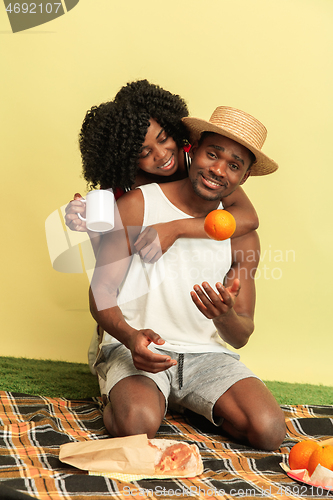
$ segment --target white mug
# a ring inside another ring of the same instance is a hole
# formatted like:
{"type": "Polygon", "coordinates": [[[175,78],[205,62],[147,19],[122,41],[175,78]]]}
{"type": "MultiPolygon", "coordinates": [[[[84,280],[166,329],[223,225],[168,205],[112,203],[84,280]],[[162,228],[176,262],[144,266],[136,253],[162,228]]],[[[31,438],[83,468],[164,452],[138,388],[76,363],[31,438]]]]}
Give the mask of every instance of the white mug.
{"type": "Polygon", "coordinates": [[[86,222],[87,229],[94,232],[104,232],[112,230],[114,227],[114,195],[112,189],[106,190],[95,190],[88,192],[85,199],[79,200],[86,203],[86,218],[83,218],[78,212],[78,217],[82,220],[86,222]]]}

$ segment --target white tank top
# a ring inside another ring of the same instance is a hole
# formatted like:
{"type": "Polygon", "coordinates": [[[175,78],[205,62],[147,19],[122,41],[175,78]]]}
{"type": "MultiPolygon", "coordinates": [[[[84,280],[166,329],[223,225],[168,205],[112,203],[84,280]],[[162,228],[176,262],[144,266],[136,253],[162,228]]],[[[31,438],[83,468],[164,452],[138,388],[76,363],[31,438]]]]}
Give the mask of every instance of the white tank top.
{"type": "MultiPolygon", "coordinates": [[[[210,239],[199,239],[179,238],[169,250],[154,264],[144,264],[138,255],[134,255],[124,283],[118,297],[118,303],[125,319],[132,327],[138,329],[149,328],[159,334],[166,342],[158,348],[178,352],[226,352],[238,358],[240,357],[228,349],[218,335],[213,321],[208,319],[197,309],[190,296],[193,285],[208,281],[214,288],[217,281],[222,282],[231,265],[231,240],[217,241],[210,239]]],[[[171,203],[157,184],[149,184],[140,187],[144,197],[144,213],[143,228],[158,223],[181,219],[192,218],[171,203]]],[[[103,343],[118,342],[107,334],[103,343]]],[[[219,208],[224,208],[221,203],[219,208]]]]}

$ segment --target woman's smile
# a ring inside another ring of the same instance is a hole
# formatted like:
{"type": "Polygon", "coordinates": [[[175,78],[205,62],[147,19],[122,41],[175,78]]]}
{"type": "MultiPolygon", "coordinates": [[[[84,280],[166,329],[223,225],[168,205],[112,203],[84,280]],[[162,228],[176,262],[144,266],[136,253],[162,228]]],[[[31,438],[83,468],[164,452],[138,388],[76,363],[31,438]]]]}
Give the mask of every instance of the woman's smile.
{"type": "Polygon", "coordinates": [[[175,164],[175,158],[173,153],[170,158],[162,165],[159,167],[157,167],[163,170],[166,171],[173,169],[173,168],[175,164]]]}

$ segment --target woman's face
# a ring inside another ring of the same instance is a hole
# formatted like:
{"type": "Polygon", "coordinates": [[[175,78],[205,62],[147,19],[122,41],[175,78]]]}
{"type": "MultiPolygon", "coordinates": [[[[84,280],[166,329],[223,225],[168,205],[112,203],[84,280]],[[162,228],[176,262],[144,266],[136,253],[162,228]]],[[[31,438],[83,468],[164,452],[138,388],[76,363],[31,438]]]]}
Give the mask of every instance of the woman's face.
{"type": "Polygon", "coordinates": [[[148,173],[163,176],[169,176],[175,173],[178,168],[178,148],[176,143],[155,120],[151,118],[150,120],[150,125],[148,128],[139,158],[138,166],[144,171],[148,173]]]}

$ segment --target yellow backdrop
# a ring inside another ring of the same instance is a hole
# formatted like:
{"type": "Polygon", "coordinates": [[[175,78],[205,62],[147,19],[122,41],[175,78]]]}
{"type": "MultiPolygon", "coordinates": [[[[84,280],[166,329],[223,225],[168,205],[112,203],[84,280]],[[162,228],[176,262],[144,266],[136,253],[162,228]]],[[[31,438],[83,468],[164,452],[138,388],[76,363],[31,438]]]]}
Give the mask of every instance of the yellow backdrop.
{"type": "MultiPolygon", "coordinates": [[[[0,24],[1,106],[2,238],[1,251],[1,355],[84,362],[93,327],[88,308],[87,275],[57,272],[52,268],[45,237],[45,222],[52,213],[60,225],[58,211],[78,191],[85,192],[85,182],[80,176],[80,160],[77,137],[86,109],[111,98],[126,81],[145,78],[183,96],[188,104],[192,115],[208,119],[216,105],[231,105],[253,114],[267,126],[269,133],[264,151],[281,165],[279,171],[271,176],[249,179],[244,187],[259,212],[262,257],[257,283],[256,330],[248,345],[242,349],[242,360],[264,379],[332,384],[332,360],[333,344],[331,312],[332,253],[331,184],[333,177],[331,158],[333,103],[332,97],[333,3],[328,0],[206,0],[156,2],[152,0],[118,2],[111,0],[80,0],[76,7],[63,16],[39,27],[13,34],[3,5],[0,24]]],[[[49,236],[61,246],[60,232],[49,236]]]]}

